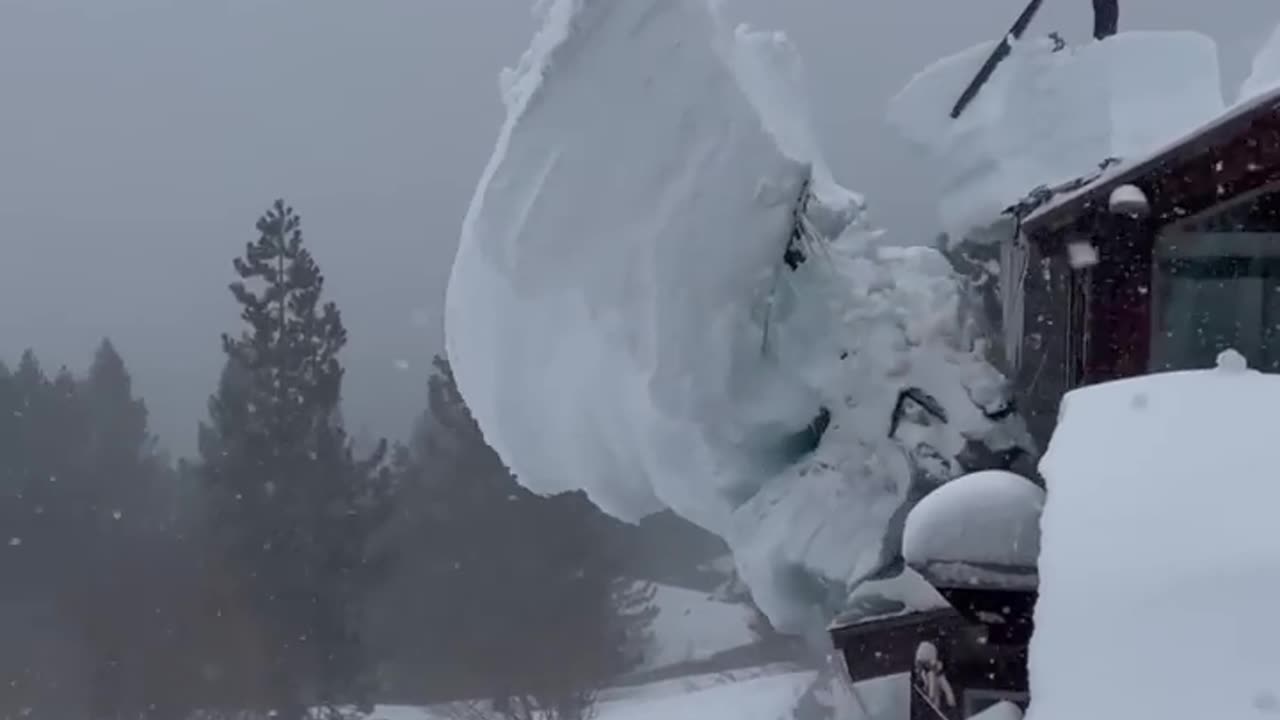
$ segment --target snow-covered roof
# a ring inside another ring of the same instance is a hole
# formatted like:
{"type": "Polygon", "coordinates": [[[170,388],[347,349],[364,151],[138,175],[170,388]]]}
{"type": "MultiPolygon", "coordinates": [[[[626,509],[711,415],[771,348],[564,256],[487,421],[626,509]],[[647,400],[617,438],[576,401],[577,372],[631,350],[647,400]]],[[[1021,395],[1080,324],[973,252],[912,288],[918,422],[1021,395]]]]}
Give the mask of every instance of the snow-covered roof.
{"type": "Polygon", "coordinates": [[[1081,204],[1103,198],[1118,186],[1131,183],[1157,169],[1170,158],[1204,150],[1247,130],[1254,119],[1259,115],[1280,110],[1280,86],[1243,100],[1212,120],[1147,154],[1110,164],[1099,172],[1059,186],[1058,190],[1051,189],[1036,199],[1034,191],[1021,205],[1009,209],[1012,213],[1020,207],[1023,213],[1023,228],[1043,227],[1049,228],[1069,219],[1078,209],[1081,204]]]}

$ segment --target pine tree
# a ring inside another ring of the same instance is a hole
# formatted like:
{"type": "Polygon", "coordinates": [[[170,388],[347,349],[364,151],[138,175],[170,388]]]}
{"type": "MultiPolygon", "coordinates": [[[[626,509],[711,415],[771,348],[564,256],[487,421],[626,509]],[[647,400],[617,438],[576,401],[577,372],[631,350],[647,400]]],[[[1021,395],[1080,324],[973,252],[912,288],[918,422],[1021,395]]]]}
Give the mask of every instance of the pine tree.
{"type": "Polygon", "coordinates": [[[382,563],[368,554],[370,538],[389,513],[384,441],[368,458],[356,458],[339,415],[343,369],[337,357],[348,339],[336,304],[322,301],[325,278],[304,245],[299,217],[280,200],[257,221],[258,237],[233,264],[240,280],[230,285],[247,329],[238,335],[223,335],[222,345],[228,360],[200,437],[201,473],[222,550],[240,585],[237,590],[260,617],[266,632],[267,696],[256,699],[286,718],[300,717],[309,706],[331,708],[362,700],[363,657],[354,622],[363,593],[381,577],[382,563]]]}
{"type": "Polygon", "coordinates": [[[406,556],[397,584],[389,588],[382,618],[402,676],[419,678],[431,700],[488,697],[498,714],[513,718],[576,718],[590,711],[595,691],[635,665],[653,614],[653,586],[626,577],[621,550],[615,543],[617,523],[600,512],[580,492],[540,498],[518,484],[482,436],[459,393],[448,362],[438,357],[428,385],[428,408],[418,423],[410,446],[396,453],[400,492],[394,533],[406,556]]]}

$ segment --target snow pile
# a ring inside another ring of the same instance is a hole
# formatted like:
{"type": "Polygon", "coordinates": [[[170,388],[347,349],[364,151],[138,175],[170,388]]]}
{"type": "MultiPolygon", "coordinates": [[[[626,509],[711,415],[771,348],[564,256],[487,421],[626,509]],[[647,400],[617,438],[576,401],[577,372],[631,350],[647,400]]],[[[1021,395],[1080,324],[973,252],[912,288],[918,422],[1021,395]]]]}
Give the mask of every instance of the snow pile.
{"type": "Polygon", "coordinates": [[[705,660],[725,651],[752,644],[758,639],[751,626],[755,618],[754,613],[748,606],[717,601],[698,591],[666,585],[657,585],[654,600],[658,613],[649,629],[651,638],[640,670],[650,670],[693,661],[705,660]]]}
{"type": "Polygon", "coordinates": [[[953,476],[975,442],[1003,448],[1026,439],[1017,421],[990,419],[1006,402],[1003,379],[984,361],[962,321],[962,293],[950,264],[935,250],[884,247],[862,220],[862,200],[833,182],[810,132],[799,56],[781,35],[725,28],[705,2],[559,0],[545,5],[546,23],[519,66],[504,77],[508,117],[467,215],[446,301],[447,348],[462,392],[488,440],[526,486],[543,494],[582,488],[609,513],[630,520],[668,508],[726,539],[757,603],[782,631],[820,627],[856,583],[897,553],[891,538],[913,493],[953,476]],[[888,436],[895,408],[903,418],[888,436]],[[913,386],[918,401],[900,398],[913,386]]]}
{"type": "Polygon", "coordinates": [[[1002,471],[986,471],[963,476],[937,489],[920,501],[909,514],[904,528],[903,555],[907,562],[932,580],[946,584],[1034,584],[1036,563],[1040,550],[1039,519],[1046,495],[1041,488],[1019,475],[1002,471]]]}
{"type": "Polygon", "coordinates": [[[1242,720],[1280,712],[1280,625],[1274,622],[1275,597],[1280,596],[1280,535],[1275,528],[1275,511],[1280,498],[1273,410],[1280,405],[1280,377],[1246,370],[1238,353],[1226,352],[1218,369],[1149,376],[1080,389],[1067,396],[1061,420],[1041,467],[1050,489],[1042,521],[1041,586],[1031,650],[1031,720],[1130,720],[1134,718],[1242,720]]]}
{"type": "MultiPolygon", "coordinates": [[[[792,717],[797,702],[811,687],[818,675],[813,671],[781,672],[762,669],[758,672],[736,672],[666,681],[642,687],[603,691],[595,711],[597,720],[661,719],[666,720],[773,720],[792,717]]],[[[870,718],[895,718],[905,716],[906,685],[903,677],[858,684],[858,695],[870,718]]],[[[461,717],[489,717],[482,704],[478,710],[468,704],[446,707],[378,706],[364,720],[450,720],[461,717]]]]}
{"type": "Polygon", "coordinates": [[[1253,99],[1280,89],[1280,25],[1277,26],[1260,49],[1254,59],[1251,72],[1242,85],[1237,98],[1238,103],[1253,99]]]}
{"type": "Polygon", "coordinates": [[[1000,218],[1000,213],[1039,186],[1055,184],[1090,174],[1106,159],[1143,155],[1214,118],[1224,110],[1216,46],[1210,38],[1193,32],[1126,32],[1078,47],[1058,49],[1050,38],[1025,38],[1018,43],[957,121],[949,118],[952,106],[995,47],[995,42],[984,43],[939,61],[918,74],[890,104],[888,121],[907,139],[927,149],[942,174],[941,219],[946,230],[957,239],[1000,218]]]}
{"type": "Polygon", "coordinates": [[[952,607],[932,584],[916,571],[908,567],[894,576],[869,580],[862,583],[851,593],[845,610],[832,623],[832,627],[841,627],[881,619],[928,611],[948,609],[952,607]]]}

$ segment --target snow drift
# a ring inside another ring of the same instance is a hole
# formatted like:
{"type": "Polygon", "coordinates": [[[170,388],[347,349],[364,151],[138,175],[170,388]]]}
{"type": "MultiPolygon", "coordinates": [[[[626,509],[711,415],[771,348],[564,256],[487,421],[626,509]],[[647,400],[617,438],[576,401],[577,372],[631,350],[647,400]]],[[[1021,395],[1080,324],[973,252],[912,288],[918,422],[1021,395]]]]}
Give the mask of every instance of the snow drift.
{"type": "Polygon", "coordinates": [[[905,138],[927,150],[939,171],[943,189],[939,212],[945,229],[956,239],[990,223],[1035,188],[1071,180],[1096,172],[1103,161],[1143,156],[1218,116],[1224,109],[1216,44],[1209,37],[1190,32],[1127,32],[1077,47],[1058,47],[1051,38],[1025,38],[1013,44],[1011,52],[958,120],[950,120],[950,107],[995,47],[995,42],[984,43],[938,61],[918,74],[890,103],[888,121],[905,138]]]}
{"type": "Polygon", "coordinates": [[[1042,520],[1041,584],[1031,648],[1031,720],[1160,718],[1164,720],[1239,719],[1268,716],[1280,710],[1280,626],[1274,622],[1274,599],[1280,592],[1280,535],[1275,530],[1275,508],[1280,499],[1276,467],[1274,409],[1280,402],[1280,377],[1246,370],[1242,356],[1227,350],[1218,369],[1149,376],[1084,388],[1067,395],[1062,418],[1041,467],[1050,488],[1042,520]]]}
{"type": "Polygon", "coordinates": [[[517,68],[503,75],[506,122],[467,214],[446,300],[447,345],[459,386],[487,439],[527,487],[544,494],[583,488],[606,512],[632,520],[667,507],[725,538],[758,604],[781,630],[819,629],[855,585],[897,555],[896,537],[910,499],[957,473],[975,447],[1006,448],[1026,440],[1020,424],[1007,413],[1004,383],[971,335],[959,282],[945,258],[932,248],[889,248],[865,222],[861,198],[833,182],[810,132],[799,57],[782,35],[724,27],[706,2],[560,0],[542,4],[545,24],[517,68]]]}

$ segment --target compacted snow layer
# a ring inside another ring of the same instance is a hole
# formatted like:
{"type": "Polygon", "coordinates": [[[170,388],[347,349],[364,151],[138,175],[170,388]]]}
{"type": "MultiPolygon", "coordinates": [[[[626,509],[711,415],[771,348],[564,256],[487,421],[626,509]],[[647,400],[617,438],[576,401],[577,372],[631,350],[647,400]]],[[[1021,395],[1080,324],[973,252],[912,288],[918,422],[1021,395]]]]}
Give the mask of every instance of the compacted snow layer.
{"type": "Polygon", "coordinates": [[[1167,720],[1241,720],[1271,716],[1280,711],[1280,624],[1275,621],[1275,599],[1280,596],[1280,538],[1275,512],[1280,503],[1275,409],[1280,406],[1280,377],[1246,370],[1239,355],[1228,351],[1217,369],[1156,375],[1080,389],[1066,396],[1062,418],[1041,467],[1049,488],[1042,524],[1041,581],[1031,649],[1031,720],[1133,720],[1140,717],[1167,720]]]}
{"type": "Polygon", "coordinates": [[[995,42],[981,44],[936,62],[916,76],[890,104],[888,121],[907,139],[925,148],[935,163],[943,186],[940,213],[944,227],[955,239],[992,222],[1035,188],[1089,175],[1105,160],[1142,156],[1219,115],[1223,110],[1216,44],[1208,37],[1192,32],[1124,32],[1101,41],[1057,49],[1049,38],[1025,38],[1019,41],[958,120],[949,118],[952,106],[994,48],[995,42]]]}
{"type": "Polygon", "coordinates": [[[1017,419],[989,419],[1006,402],[1004,381],[970,336],[960,283],[946,259],[935,249],[889,247],[864,223],[862,200],[833,181],[812,138],[799,56],[782,35],[724,27],[705,0],[556,0],[542,5],[546,23],[518,67],[503,75],[508,116],[467,214],[446,300],[447,347],[460,388],[486,437],[524,485],[543,494],[583,488],[608,513],[631,521],[667,507],[727,540],[756,602],[781,631],[819,631],[857,583],[897,555],[894,534],[919,483],[940,483],[959,472],[959,458],[974,441],[996,448],[1027,442],[1017,419]],[[899,399],[906,388],[917,388],[933,411],[899,399]],[[789,240],[805,259],[794,270],[783,261],[789,240]]]}

